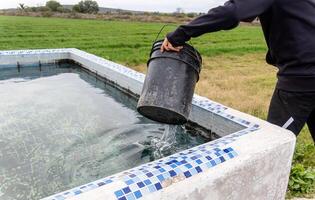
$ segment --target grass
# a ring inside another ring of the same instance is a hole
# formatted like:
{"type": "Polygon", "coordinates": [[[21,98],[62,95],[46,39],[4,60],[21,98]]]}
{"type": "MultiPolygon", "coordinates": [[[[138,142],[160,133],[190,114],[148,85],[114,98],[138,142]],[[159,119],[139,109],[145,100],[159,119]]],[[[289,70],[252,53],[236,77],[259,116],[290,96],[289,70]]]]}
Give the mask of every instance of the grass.
{"type": "MultiPolygon", "coordinates": [[[[234,108],[266,120],[267,111],[276,80],[276,69],[266,64],[264,60],[266,48],[262,32],[258,26],[243,26],[228,32],[220,32],[205,35],[197,39],[193,39],[192,43],[196,46],[203,56],[204,60],[202,75],[196,90],[197,93],[234,108]]],[[[126,22],[93,20],[84,20],[48,18],[16,17],[0,16],[0,50],[19,49],[53,48],[74,47],[123,64],[142,72],[146,71],[146,64],[151,45],[163,24],[159,23],[126,22]]],[[[315,162],[315,146],[306,127],[299,136],[294,160],[291,181],[304,179],[314,174],[315,162]]],[[[288,193],[288,197],[297,196],[307,196],[306,192],[296,188],[298,184],[302,188],[307,186],[297,181],[288,193]]],[[[164,34],[174,28],[168,27],[164,34]]],[[[314,188],[314,183],[309,187],[314,188]]]]}
{"type": "MultiPolygon", "coordinates": [[[[106,58],[122,63],[132,65],[142,64],[146,62],[151,45],[163,24],[155,23],[127,22],[92,20],[45,18],[18,17],[0,16],[0,49],[56,48],[67,47],[75,47],[106,58]]],[[[234,54],[262,51],[266,50],[261,33],[256,27],[249,27],[236,30],[229,33],[225,32],[206,36],[193,41],[204,56],[211,56],[218,55],[223,53],[234,54]]],[[[173,29],[169,26],[168,30],[173,29]]]]}

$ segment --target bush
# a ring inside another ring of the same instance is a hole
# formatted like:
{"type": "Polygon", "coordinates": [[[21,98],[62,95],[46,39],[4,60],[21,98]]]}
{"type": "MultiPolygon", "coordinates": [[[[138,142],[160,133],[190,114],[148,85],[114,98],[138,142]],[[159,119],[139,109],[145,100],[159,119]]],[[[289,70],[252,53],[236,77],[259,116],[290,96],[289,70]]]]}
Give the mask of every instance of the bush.
{"type": "Polygon", "coordinates": [[[71,10],[63,7],[58,7],[57,10],[57,12],[64,13],[71,13],[71,10]]]}
{"type": "Polygon", "coordinates": [[[295,196],[303,196],[314,193],[315,191],[315,169],[313,168],[315,160],[314,157],[315,148],[314,144],[310,143],[308,144],[300,144],[298,143],[296,147],[294,156],[293,161],[293,167],[292,167],[290,179],[289,184],[289,194],[295,196]]]}
{"type": "Polygon", "coordinates": [[[38,8],[36,7],[30,7],[29,10],[33,12],[37,12],[38,10],[38,8]]]}
{"type": "Polygon", "coordinates": [[[294,157],[293,159],[293,163],[297,164],[298,163],[302,164],[305,166],[315,166],[315,148],[314,144],[310,143],[308,144],[297,144],[294,157]]]}
{"type": "Polygon", "coordinates": [[[43,12],[42,15],[44,17],[50,17],[54,14],[50,11],[45,11],[47,12],[43,12]]]}
{"type": "Polygon", "coordinates": [[[37,11],[44,12],[49,12],[50,10],[48,7],[44,6],[39,6],[41,7],[37,7],[37,11]]]}
{"type": "Polygon", "coordinates": [[[122,13],[125,15],[133,15],[133,13],[129,11],[126,11],[122,13]]]}
{"type": "Polygon", "coordinates": [[[313,193],[315,188],[315,170],[311,168],[305,169],[303,165],[301,164],[297,164],[293,166],[289,183],[289,189],[291,193],[296,194],[306,194],[313,193]]]}
{"type": "Polygon", "coordinates": [[[184,18],[186,15],[183,13],[173,13],[173,16],[180,18],[184,18]]]}
{"type": "Polygon", "coordinates": [[[50,9],[51,11],[56,12],[57,12],[59,7],[62,7],[60,3],[54,0],[51,0],[46,2],[46,7],[50,9]]]}
{"type": "Polygon", "coordinates": [[[74,5],[73,10],[73,11],[83,13],[90,13],[90,14],[94,13],[98,13],[99,9],[98,3],[96,1],[90,0],[82,0],[84,1],[80,1],[78,4],[74,5]]]}
{"type": "Polygon", "coordinates": [[[193,18],[197,16],[195,13],[189,13],[188,12],[187,17],[193,18]]]}
{"type": "Polygon", "coordinates": [[[45,6],[41,6],[39,7],[28,7],[24,10],[26,11],[31,12],[47,12],[51,10],[47,7],[45,6]]]}

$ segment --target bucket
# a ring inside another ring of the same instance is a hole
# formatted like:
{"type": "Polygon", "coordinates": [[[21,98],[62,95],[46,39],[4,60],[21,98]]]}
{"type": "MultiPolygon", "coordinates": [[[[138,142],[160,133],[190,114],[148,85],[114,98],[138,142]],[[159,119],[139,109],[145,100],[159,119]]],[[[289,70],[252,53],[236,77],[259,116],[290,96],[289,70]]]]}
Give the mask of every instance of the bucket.
{"type": "Polygon", "coordinates": [[[201,70],[202,60],[201,56],[195,48],[188,44],[183,45],[183,49],[179,52],[164,51],[163,54],[160,50],[163,43],[161,39],[153,44],[149,60],[147,64],[148,65],[148,69],[142,91],[137,108],[138,112],[148,118],[160,122],[170,124],[183,124],[187,122],[192,106],[192,99],[194,94],[195,86],[199,79],[199,75],[201,70]]]}

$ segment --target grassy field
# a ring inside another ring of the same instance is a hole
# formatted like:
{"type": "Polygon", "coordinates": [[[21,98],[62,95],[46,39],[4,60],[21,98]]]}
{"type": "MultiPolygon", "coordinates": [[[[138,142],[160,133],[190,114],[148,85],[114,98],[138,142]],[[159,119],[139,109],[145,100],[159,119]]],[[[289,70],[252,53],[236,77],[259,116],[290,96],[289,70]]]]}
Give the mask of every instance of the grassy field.
{"type": "MultiPolygon", "coordinates": [[[[147,60],[151,45],[163,24],[155,23],[122,22],[114,21],[83,20],[48,18],[15,17],[0,16],[0,50],[19,49],[53,48],[74,47],[128,66],[138,71],[145,72],[147,60]]],[[[192,41],[203,56],[204,62],[202,76],[197,88],[197,93],[234,108],[261,118],[266,118],[269,103],[276,80],[276,69],[264,62],[266,47],[262,33],[259,26],[247,26],[243,25],[238,28],[228,32],[219,32],[206,35],[192,41]]],[[[315,176],[314,172],[315,164],[315,148],[306,127],[298,138],[297,152],[296,152],[291,180],[294,184],[288,196],[306,194],[302,189],[310,185],[310,190],[314,189],[315,176]],[[302,170],[311,170],[306,172],[302,170]]],[[[169,27],[164,33],[175,28],[169,27]]]]}

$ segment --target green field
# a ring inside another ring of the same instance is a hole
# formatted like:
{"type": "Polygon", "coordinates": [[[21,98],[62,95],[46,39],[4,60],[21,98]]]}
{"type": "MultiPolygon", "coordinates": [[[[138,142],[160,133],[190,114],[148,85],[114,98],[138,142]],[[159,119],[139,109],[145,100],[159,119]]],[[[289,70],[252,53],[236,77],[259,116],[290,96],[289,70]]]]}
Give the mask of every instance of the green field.
{"type": "MultiPolygon", "coordinates": [[[[0,50],[51,48],[77,48],[128,66],[145,73],[145,64],[147,60],[151,45],[163,24],[155,23],[147,23],[68,19],[46,18],[17,17],[0,16],[0,50]]],[[[266,118],[269,103],[276,79],[276,68],[266,65],[264,59],[266,48],[263,36],[259,26],[243,25],[234,30],[209,34],[193,40],[192,42],[202,54],[204,60],[202,76],[197,88],[197,93],[234,108],[261,118],[266,118]]],[[[291,178],[291,191],[287,194],[297,196],[313,193],[315,178],[315,148],[307,128],[305,128],[299,138],[294,161],[293,174],[291,178]]],[[[163,34],[172,29],[170,26],[163,34]]]]}
{"type": "MultiPolygon", "coordinates": [[[[151,23],[137,23],[110,21],[57,19],[43,18],[19,17],[10,17],[2,16],[0,19],[0,49],[7,49],[49,48],[75,47],[106,58],[123,63],[127,63],[131,65],[140,64],[146,62],[151,45],[163,24],[151,23]]],[[[224,53],[234,54],[256,52],[261,52],[265,50],[262,35],[260,31],[257,27],[248,27],[227,33],[218,33],[195,40],[196,45],[204,56],[211,56],[224,53]]]]}

